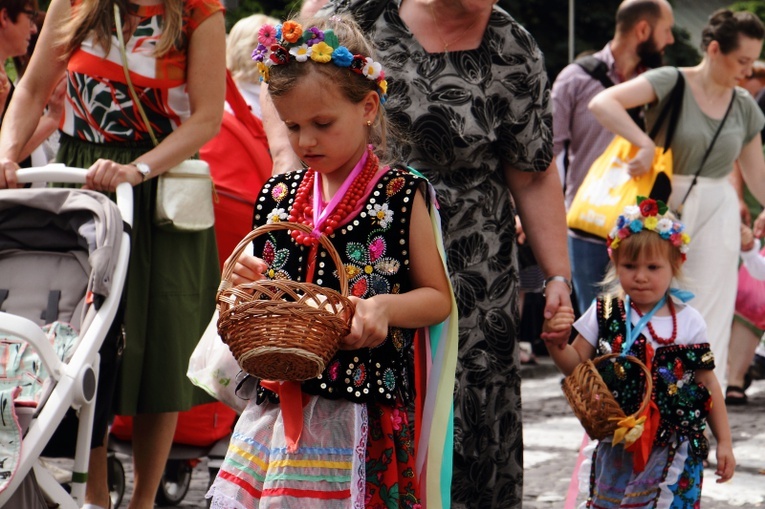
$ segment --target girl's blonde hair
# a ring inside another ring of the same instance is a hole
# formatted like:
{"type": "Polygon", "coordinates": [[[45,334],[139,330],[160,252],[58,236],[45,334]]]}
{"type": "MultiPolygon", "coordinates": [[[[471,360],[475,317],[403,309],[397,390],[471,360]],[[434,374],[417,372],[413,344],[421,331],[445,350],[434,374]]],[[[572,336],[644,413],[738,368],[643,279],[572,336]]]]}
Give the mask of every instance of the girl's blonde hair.
{"type": "MultiPolygon", "coordinates": [[[[123,22],[128,19],[128,0],[82,0],[82,2],[72,6],[71,17],[62,24],[58,32],[57,42],[63,49],[63,58],[68,59],[73,52],[77,50],[85,39],[92,34],[96,43],[108,53],[111,47],[111,37],[114,26],[113,3],[118,4],[123,22]]],[[[155,50],[155,56],[162,56],[174,49],[180,50],[185,49],[186,42],[183,37],[182,24],[184,4],[184,0],[164,0],[163,31],[155,50]]]]}
{"type": "MultiPolygon", "coordinates": [[[[331,63],[318,63],[310,59],[305,62],[291,62],[286,65],[274,65],[269,68],[268,91],[275,98],[287,93],[295,87],[299,80],[314,72],[319,73],[338,88],[346,99],[355,104],[361,103],[370,91],[377,93],[377,83],[360,74],[354,72],[348,67],[340,67],[331,63]]],[[[377,61],[373,48],[356,22],[350,17],[343,15],[334,15],[330,17],[321,17],[293,20],[305,27],[316,27],[322,30],[332,29],[340,42],[344,46],[353,54],[361,54],[377,61]]],[[[371,125],[369,141],[375,146],[378,155],[383,163],[387,159],[389,127],[383,106],[379,106],[376,121],[371,125]]]]}
{"type": "Polygon", "coordinates": [[[669,241],[664,239],[656,232],[645,230],[621,240],[618,249],[610,250],[610,261],[606,275],[601,283],[602,293],[623,298],[624,292],[619,281],[616,268],[621,260],[633,262],[637,261],[641,254],[650,257],[659,257],[668,260],[672,271],[673,277],[676,282],[683,282],[682,274],[683,254],[669,241]]]}

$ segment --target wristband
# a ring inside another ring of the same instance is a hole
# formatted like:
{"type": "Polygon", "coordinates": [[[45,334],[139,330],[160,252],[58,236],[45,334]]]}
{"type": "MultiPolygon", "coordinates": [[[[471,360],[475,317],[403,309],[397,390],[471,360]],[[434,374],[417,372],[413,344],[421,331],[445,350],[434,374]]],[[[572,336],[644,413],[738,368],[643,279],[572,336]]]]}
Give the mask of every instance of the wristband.
{"type": "Polygon", "coordinates": [[[573,293],[573,288],[572,284],[569,279],[563,276],[555,275],[557,276],[551,276],[545,279],[543,287],[543,295],[545,295],[544,289],[545,291],[547,286],[551,281],[559,281],[564,282],[567,286],[569,290],[569,294],[573,293]]]}

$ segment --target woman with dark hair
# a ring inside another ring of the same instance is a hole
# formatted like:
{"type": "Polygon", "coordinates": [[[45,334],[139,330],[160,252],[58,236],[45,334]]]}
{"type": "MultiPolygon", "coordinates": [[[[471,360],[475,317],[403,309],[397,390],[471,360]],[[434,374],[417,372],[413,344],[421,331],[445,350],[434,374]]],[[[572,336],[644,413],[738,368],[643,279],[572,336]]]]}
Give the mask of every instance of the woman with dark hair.
{"type": "Polygon", "coordinates": [[[655,149],[654,141],[628,117],[627,109],[646,104],[646,129],[650,131],[681,72],[686,82],[679,121],[672,144],[673,162],[672,192],[669,205],[674,210],[679,210],[692,240],[690,247],[692,254],[684,270],[688,284],[696,296],[692,303],[706,319],[709,339],[715,359],[717,377],[723,381],[727,361],[731,322],[734,312],[737,282],[737,265],[740,245],[739,210],[737,195],[728,178],[735,161],[739,161],[743,178],[756,198],[765,204],[765,169],[760,132],[765,124],[765,117],[751,95],[737,84],[752,73],[752,69],[761,52],[765,29],[761,21],[752,13],[719,10],[711,15],[702,35],[703,61],[695,67],[677,69],[665,67],[647,72],[637,78],[603,91],[590,102],[590,109],[604,126],[641,148],[628,164],[631,176],[641,175],[650,169],[655,149]]]}

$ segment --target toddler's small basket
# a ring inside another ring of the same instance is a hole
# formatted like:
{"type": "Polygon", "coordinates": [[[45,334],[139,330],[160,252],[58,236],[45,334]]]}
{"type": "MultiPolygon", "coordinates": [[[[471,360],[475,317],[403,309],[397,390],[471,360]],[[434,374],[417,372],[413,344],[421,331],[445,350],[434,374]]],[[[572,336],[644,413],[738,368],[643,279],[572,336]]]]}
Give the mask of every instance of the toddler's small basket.
{"type": "MultiPolygon", "coordinates": [[[[569,376],[562,381],[562,388],[568,402],[590,438],[600,440],[612,436],[618,426],[618,422],[627,417],[616,400],[598,371],[597,366],[613,358],[622,356],[618,353],[611,353],[580,363],[569,376]]],[[[633,363],[645,373],[645,386],[644,395],[640,408],[631,416],[637,418],[644,413],[650,403],[652,392],[652,376],[647,367],[637,357],[624,355],[623,359],[633,363]]]]}
{"type": "Polygon", "coordinates": [[[231,280],[236,261],[255,237],[277,230],[299,230],[310,234],[313,229],[303,224],[280,222],[258,227],[242,239],[225,265],[217,297],[219,315],[218,328],[220,336],[230,349],[243,370],[261,379],[281,381],[301,381],[317,377],[337,351],[340,339],[349,333],[354,307],[347,297],[348,293],[347,274],[335,248],[325,235],[321,235],[319,241],[329,254],[337,269],[341,292],[310,283],[287,280],[266,279],[235,286],[231,280]]]}

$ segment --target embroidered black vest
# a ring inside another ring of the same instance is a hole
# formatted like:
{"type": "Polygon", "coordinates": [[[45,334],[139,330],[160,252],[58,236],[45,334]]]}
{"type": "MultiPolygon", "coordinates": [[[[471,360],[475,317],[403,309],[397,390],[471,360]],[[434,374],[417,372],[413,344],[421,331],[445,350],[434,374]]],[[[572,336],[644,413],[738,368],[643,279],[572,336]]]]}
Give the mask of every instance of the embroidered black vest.
{"type": "MultiPolygon", "coordinates": [[[[378,181],[359,212],[344,225],[337,227],[330,238],[341,259],[348,277],[350,295],[362,298],[369,298],[379,294],[402,293],[411,290],[409,270],[409,236],[411,211],[415,193],[426,181],[404,170],[390,169],[378,181]]],[[[414,330],[390,327],[386,340],[379,347],[354,350],[339,350],[318,378],[303,382],[302,391],[332,399],[342,398],[359,403],[375,400],[391,406],[397,397],[408,402],[413,396],[413,344],[414,330]]],[[[268,233],[254,240],[254,254],[268,263],[267,277],[304,281],[308,263],[309,248],[295,243],[286,230],[268,233]]],[[[301,170],[272,177],[264,186],[255,207],[254,224],[258,225],[277,220],[286,221],[300,183],[306,172],[301,170]]],[[[313,283],[340,290],[337,269],[326,250],[319,246],[313,283]]],[[[278,402],[276,395],[259,386],[256,401],[261,402],[265,397],[278,402]]]]}
{"type": "MultiPolygon", "coordinates": [[[[695,381],[695,370],[700,369],[714,370],[714,359],[708,343],[692,345],[670,345],[657,348],[654,354],[651,367],[653,387],[652,398],[659,409],[660,422],[654,444],[661,447],[670,443],[675,434],[680,441],[689,440],[691,451],[696,455],[705,459],[708,454],[708,442],[703,434],[711,405],[711,395],[704,385],[695,381]]],[[[598,366],[601,375],[626,415],[630,415],[638,410],[644,393],[645,375],[637,365],[624,361],[617,361],[598,366]]],[[[597,312],[599,332],[597,356],[621,351],[626,340],[626,315],[623,300],[605,296],[597,298],[597,312]]],[[[627,353],[646,363],[646,338],[642,333],[627,353]]]]}

